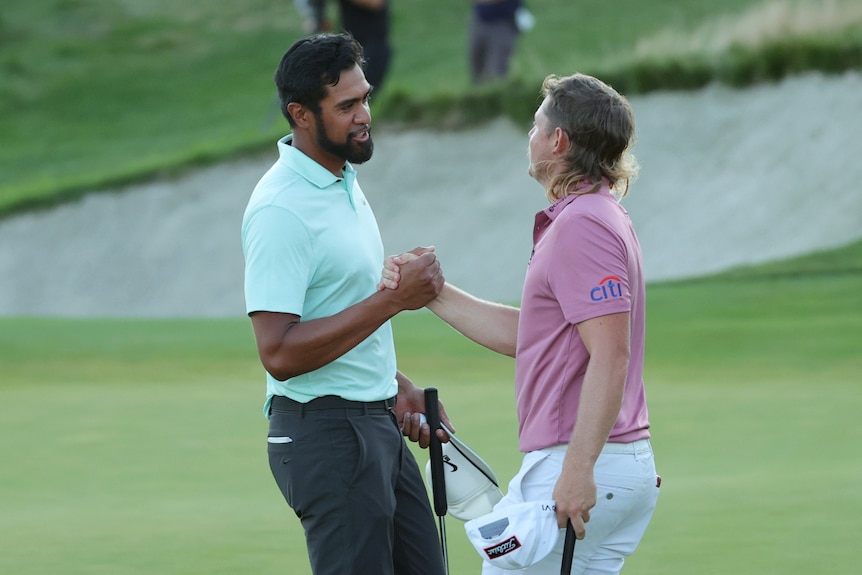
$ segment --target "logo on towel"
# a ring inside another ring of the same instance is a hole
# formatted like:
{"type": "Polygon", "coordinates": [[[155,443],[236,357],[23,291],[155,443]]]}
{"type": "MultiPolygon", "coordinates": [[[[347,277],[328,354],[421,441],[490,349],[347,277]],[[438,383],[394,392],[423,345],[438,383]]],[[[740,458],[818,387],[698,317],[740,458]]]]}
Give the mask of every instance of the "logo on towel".
{"type": "Polygon", "coordinates": [[[451,468],[451,472],[455,472],[458,470],[458,466],[454,463],[453,463],[451,459],[448,455],[444,455],[443,458],[443,463],[449,465],[451,468]]]}
{"type": "Polygon", "coordinates": [[[595,302],[598,302],[622,297],[622,284],[620,278],[616,276],[607,276],[599,282],[599,285],[591,289],[590,294],[590,299],[595,302]]]}
{"type": "Polygon", "coordinates": [[[522,546],[515,535],[496,545],[483,549],[490,560],[501,557],[516,550],[522,546]]]}

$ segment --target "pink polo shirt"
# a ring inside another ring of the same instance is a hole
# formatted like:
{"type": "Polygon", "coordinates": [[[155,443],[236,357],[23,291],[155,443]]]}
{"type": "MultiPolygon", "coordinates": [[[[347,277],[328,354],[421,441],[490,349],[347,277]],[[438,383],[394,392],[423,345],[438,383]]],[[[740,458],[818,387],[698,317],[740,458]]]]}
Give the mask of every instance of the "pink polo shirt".
{"type": "Polygon", "coordinates": [[[538,213],[535,219],[533,254],[528,267],[523,291],[518,331],[515,385],[519,424],[519,449],[524,452],[568,443],[574,427],[581,389],[589,357],[575,324],[600,316],[623,312],[631,313],[631,356],[622,407],[608,441],[614,443],[625,443],[650,437],[643,379],[645,328],[645,286],[643,281],[641,249],[629,216],[606,186],[596,193],[569,196],[538,213]]]}

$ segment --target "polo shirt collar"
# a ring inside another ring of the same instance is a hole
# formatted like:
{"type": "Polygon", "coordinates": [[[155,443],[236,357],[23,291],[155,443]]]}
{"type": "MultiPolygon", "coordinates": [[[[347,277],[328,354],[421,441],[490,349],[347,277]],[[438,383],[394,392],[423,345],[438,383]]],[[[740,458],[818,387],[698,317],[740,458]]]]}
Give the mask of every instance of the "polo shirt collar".
{"type": "MultiPolygon", "coordinates": [[[[536,214],[534,225],[534,243],[538,239],[560,213],[570,204],[584,194],[570,194],[552,204],[536,214]]],[[[612,197],[609,186],[607,181],[603,179],[602,186],[594,193],[600,195],[612,197]]],[[[582,182],[580,189],[591,187],[593,184],[590,182],[582,182]]]]}
{"type": "Polygon", "coordinates": [[[278,141],[279,158],[281,162],[292,169],[317,188],[324,189],[342,180],[346,181],[346,188],[352,192],[353,186],[357,173],[349,162],[345,162],[343,170],[343,178],[336,176],[321,165],[291,145],[293,137],[291,133],[278,141]]]}

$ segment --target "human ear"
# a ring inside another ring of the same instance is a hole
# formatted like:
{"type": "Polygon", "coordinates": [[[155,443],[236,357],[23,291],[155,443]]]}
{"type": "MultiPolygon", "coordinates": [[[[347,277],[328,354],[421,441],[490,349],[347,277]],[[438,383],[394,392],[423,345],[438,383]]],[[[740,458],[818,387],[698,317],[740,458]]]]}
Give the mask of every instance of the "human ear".
{"type": "Polygon", "coordinates": [[[298,127],[307,128],[309,124],[308,109],[300,103],[294,102],[290,102],[287,107],[288,112],[298,127]]]}
{"type": "Polygon", "coordinates": [[[558,126],[554,131],[555,143],[554,141],[553,153],[561,155],[567,153],[570,147],[570,141],[568,133],[558,126]]]}

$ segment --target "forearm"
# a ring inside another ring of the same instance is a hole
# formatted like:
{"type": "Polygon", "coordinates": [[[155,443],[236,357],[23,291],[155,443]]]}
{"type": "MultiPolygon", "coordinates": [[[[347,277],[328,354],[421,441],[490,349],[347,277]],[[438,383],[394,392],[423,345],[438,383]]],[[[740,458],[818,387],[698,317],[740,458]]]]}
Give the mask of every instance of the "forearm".
{"type": "Polygon", "coordinates": [[[426,306],[440,318],[469,339],[489,349],[511,357],[515,357],[519,314],[519,309],[509,306],[478,299],[446,282],[438,297],[426,306]]]}
{"type": "Polygon", "coordinates": [[[439,294],[444,282],[437,260],[433,253],[424,253],[401,267],[401,284],[397,288],[377,291],[367,298],[331,316],[303,321],[297,315],[268,312],[257,312],[251,316],[261,360],[269,373],[277,379],[283,380],[315,370],[335,360],[355,347],[396,314],[402,311],[420,309],[439,294]]]}
{"type": "Polygon", "coordinates": [[[590,510],[596,505],[597,493],[595,474],[595,464],[619,414],[625,385],[628,360],[628,353],[608,354],[608,350],[600,345],[587,346],[592,353],[580,394],[576,423],[565,456],[560,476],[554,487],[553,498],[557,505],[557,522],[561,527],[570,521],[578,539],[585,536],[585,523],[590,520],[590,510]]]}
{"type": "Polygon", "coordinates": [[[603,357],[600,353],[591,357],[585,377],[580,397],[576,422],[569,445],[564,465],[576,473],[592,472],[594,465],[612,430],[621,408],[627,374],[628,360],[628,353],[617,353],[610,357],[603,357]]]}
{"type": "Polygon", "coordinates": [[[270,349],[266,355],[270,359],[265,364],[270,374],[277,379],[284,380],[321,368],[340,357],[361,343],[401,310],[384,292],[377,292],[368,298],[332,316],[306,321],[299,321],[289,324],[280,336],[270,339],[275,342],[275,349],[270,349]]]}

